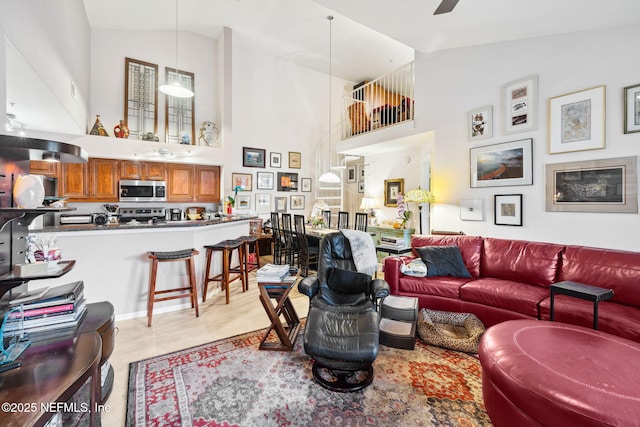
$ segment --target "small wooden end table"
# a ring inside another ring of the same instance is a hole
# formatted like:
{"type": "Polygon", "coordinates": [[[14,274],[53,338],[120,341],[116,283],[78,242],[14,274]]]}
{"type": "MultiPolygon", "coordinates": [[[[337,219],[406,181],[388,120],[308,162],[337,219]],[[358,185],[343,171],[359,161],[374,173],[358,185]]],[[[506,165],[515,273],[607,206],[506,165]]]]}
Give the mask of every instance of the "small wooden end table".
{"type": "Polygon", "coordinates": [[[593,329],[598,330],[598,302],[612,298],[614,293],[613,290],[598,287],[570,281],[564,281],[550,285],[550,320],[554,322],[554,296],[557,294],[562,294],[594,302],[593,321],[593,329]]]}
{"type": "Polygon", "coordinates": [[[290,291],[297,282],[297,278],[276,282],[258,282],[258,286],[260,294],[260,300],[271,322],[271,323],[260,343],[259,349],[263,350],[280,351],[292,351],[301,325],[299,318],[289,297],[290,291]],[[266,341],[274,329],[280,342],[266,341]],[[284,317],[286,326],[281,322],[280,315],[284,317]],[[272,299],[276,300],[276,306],[273,305],[272,299]]]}

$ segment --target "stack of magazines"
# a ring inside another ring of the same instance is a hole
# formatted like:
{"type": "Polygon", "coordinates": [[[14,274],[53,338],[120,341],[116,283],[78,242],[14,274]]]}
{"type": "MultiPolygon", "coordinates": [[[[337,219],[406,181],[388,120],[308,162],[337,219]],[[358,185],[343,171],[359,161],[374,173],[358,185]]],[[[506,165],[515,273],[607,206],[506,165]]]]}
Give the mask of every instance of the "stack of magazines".
{"type": "Polygon", "coordinates": [[[290,272],[290,268],[288,264],[281,265],[273,264],[269,263],[262,267],[257,271],[256,277],[258,282],[280,282],[286,279],[290,272]]]}
{"type": "Polygon", "coordinates": [[[380,242],[379,246],[394,249],[398,249],[406,247],[405,241],[404,237],[383,236],[380,238],[380,242]]]}
{"type": "Polygon", "coordinates": [[[70,335],[75,335],[76,330],[86,311],[86,302],[83,291],[84,285],[82,281],[78,281],[59,286],[26,292],[9,299],[9,310],[5,317],[3,328],[3,338],[19,336],[25,333],[31,341],[36,341],[70,335]]]}

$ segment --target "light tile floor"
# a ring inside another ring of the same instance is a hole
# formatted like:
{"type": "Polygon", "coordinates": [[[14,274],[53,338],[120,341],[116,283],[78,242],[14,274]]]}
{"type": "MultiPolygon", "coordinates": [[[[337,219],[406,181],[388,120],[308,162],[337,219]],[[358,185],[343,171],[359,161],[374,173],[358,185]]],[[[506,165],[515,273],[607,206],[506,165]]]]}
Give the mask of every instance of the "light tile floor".
{"type": "MultiPolygon", "coordinates": [[[[230,304],[226,305],[224,291],[208,297],[203,305],[199,299],[200,316],[196,318],[193,309],[188,309],[162,314],[154,314],[152,327],[147,327],[147,317],[116,322],[117,332],[114,351],[109,360],[115,371],[114,389],[106,404],[106,408],[102,415],[102,426],[125,426],[127,398],[129,363],[206,343],[269,326],[270,322],[259,299],[259,294],[254,272],[250,276],[249,290],[243,293],[239,281],[231,284],[231,293],[230,304]]],[[[308,309],[308,299],[294,288],[289,295],[300,318],[306,317],[308,309]]]]}

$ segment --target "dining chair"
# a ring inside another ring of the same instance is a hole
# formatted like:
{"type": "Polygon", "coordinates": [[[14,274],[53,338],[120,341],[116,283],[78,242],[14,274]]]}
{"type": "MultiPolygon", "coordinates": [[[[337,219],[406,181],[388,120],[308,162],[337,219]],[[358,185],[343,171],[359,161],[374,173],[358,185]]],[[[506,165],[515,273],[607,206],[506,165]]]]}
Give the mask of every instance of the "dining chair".
{"type": "Polygon", "coordinates": [[[368,220],[368,214],[366,213],[357,212],[355,215],[354,230],[357,230],[367,232],[368,220]]]}
{"type": "Polygon", "coordinates": [[[323,210],[322,213],[322,217],[325,223],[326,228],[331,228],[331,211],[329,210],[323,210]]]}
{"type": "Polygon", "coordinates": [[[316,270],[319,257],[319,246],[311,246],[307,237],[306,232],[305,219],[303,215],[294,215],[294,225],[295,231],[298,241],[298,265],[300,269],[300,273],[304,277],[308,276],[309,270],[311,265],[316,265],[316,270]]]}
{"type": "Polygon", "coordinates": [[[271,225],[273,236],[273,260],[274,264],[281,264],[283,254],[284,242],[279,216],[277,212],[271,212],[271,225]]]}
{"type": "Polygon", "coordinates": [[[282,219],[282,231],[284,239],[284,254],[285,264],[292,266],[297,263],[298,255],[298,245],[297,238],[293,230],[292,223],[292,215],[289,213],[284,213],[281,215],[282,219]]]}
{"type": "Polygon", "coordinates": [[[340,230],[349,228],[349,212],[343,211],[339,211],[338,214],[338,229],[340,230]]]}

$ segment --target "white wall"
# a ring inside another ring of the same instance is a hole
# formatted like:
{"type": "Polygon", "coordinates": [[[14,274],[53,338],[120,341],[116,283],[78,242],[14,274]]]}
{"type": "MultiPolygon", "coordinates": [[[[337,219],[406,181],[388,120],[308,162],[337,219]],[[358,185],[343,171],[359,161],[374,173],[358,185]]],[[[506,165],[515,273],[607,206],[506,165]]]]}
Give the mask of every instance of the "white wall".
{"type": "Polygon", "coordinates": [[[620,28],[517,41],[477,47],[451,50],[429,55],[416,54],[416,126],[418,130],[436,130],[432,177],[432,188],[438,202],[432,206],[432,229],[462,230],[469,234],[636,250],[640,250],[639,214],[603,213],[565,213],[545,211],[545,183],[544,172],[546,164],[637,155],[640,151],[640,133],[623,135],[623,87],[640,83],[640,57],[633,54],[633,41],[640,39],[640,25],[620,28]],[[548,154],[548,99],[580,90],[606,84],[606,149],[559,154],[548,154]],[[533,186],[469,188],[469,148],[517,140],[533,138],[533,186]],[[539,80],[538,126],[536,130],[506,136],[503,129],[501,88],[503,84],[537,73],[539,80]],[[493,198],[495,194],[523,194],[523,227],[494,226],[493,198]],[[493,138],[477,142],[467,141],[467,112],[485,105],[493,105],[494,131],[493,138]],[[481,222],[459,220],[459,199],[483,199],[485,220],[481,222]]]}

